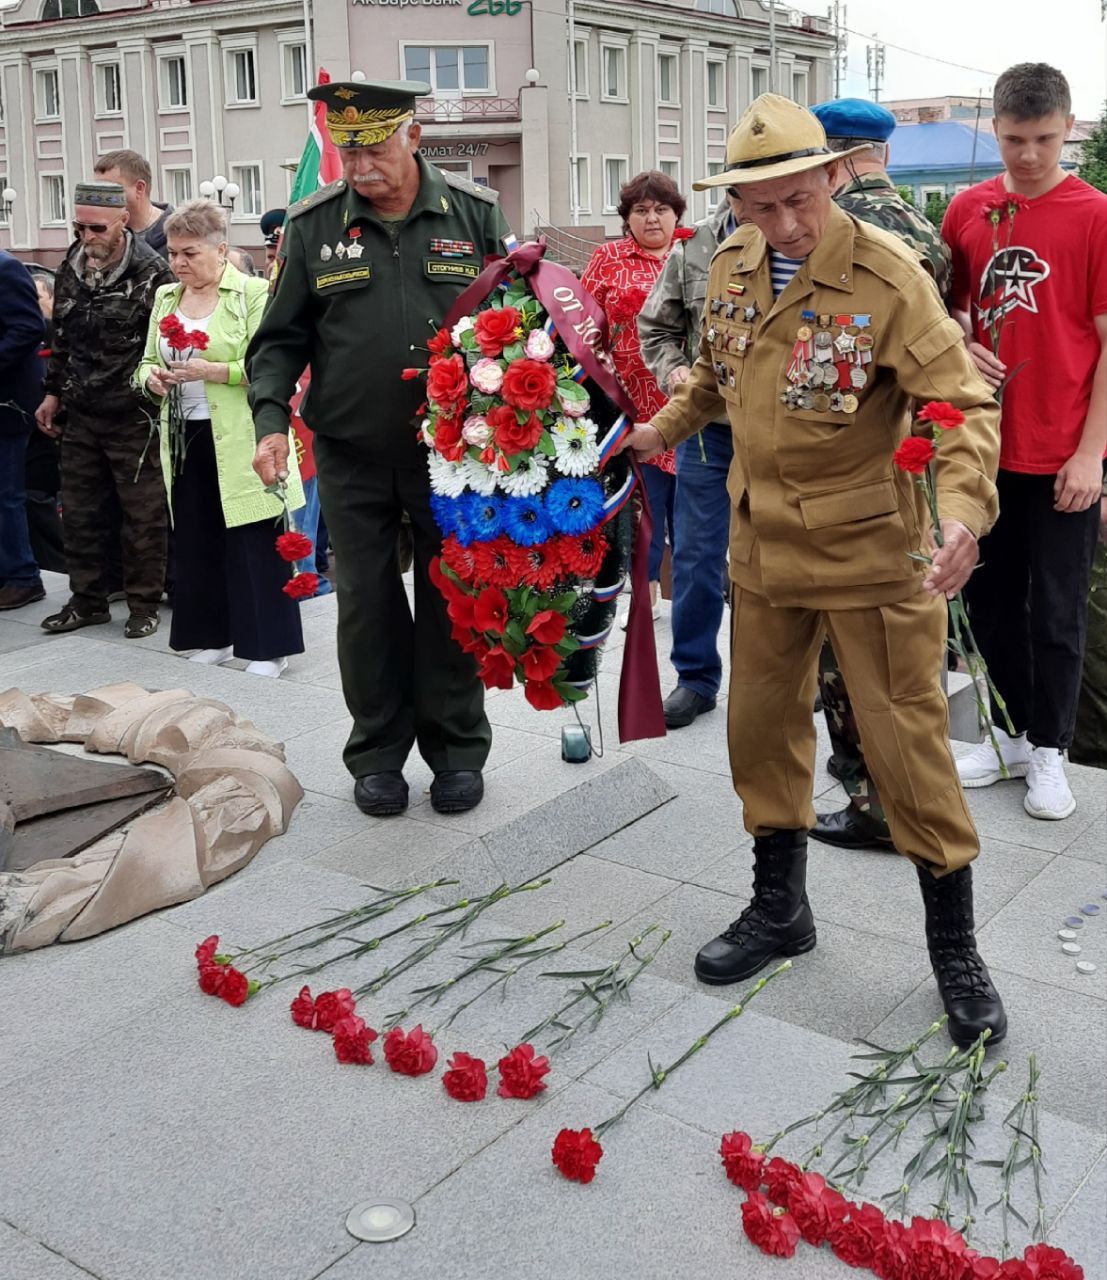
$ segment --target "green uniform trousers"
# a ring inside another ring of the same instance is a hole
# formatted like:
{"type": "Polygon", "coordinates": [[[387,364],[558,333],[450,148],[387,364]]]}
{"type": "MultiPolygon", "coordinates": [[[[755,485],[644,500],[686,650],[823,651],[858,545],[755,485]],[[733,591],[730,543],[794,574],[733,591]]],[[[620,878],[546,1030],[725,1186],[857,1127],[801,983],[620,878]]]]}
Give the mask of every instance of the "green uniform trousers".
{"type": "Polygon", "coordinates": [[[484,693],[474,660],[453,641],[444,600],[428,579],[429,562],[440,552],[441,535],[431,513],[429,481],[425,467],[392,468],[375,460],[355,443],[316,434],[314,446],[321,504],[336,557],[338,609],[338,654],[344,697],[355,724],[344,751],[344,762],[354,777],[402,769],[414,743],[433,772],[482,769],[491,746],[491,731],[483,709],[484,693]],[[414,619],[398,565],[397,544],[404,512],[409,515],[414,546],[414,619]]]}
{"type": "Polygon", "coordinates": [[[947,625],[945,603],[922,592],[895,604],[845,610],[820,610],[772,606],[765,598],[735,586],[733,603],[733,658],[728,705],[729,752],[734,786],[743,803],[745,828],[756,837],[773,830],[810,828],[816,821],[812,802],[817,736],[811,710],[816,685],[817,659],[824,634],[828,634],[848,686],[866,760],[880,792],[896,850],[941,874],[968,865],[979,853],[979,843],[958,778],[949,743],[948,703],[940,681],[947,625]]]}

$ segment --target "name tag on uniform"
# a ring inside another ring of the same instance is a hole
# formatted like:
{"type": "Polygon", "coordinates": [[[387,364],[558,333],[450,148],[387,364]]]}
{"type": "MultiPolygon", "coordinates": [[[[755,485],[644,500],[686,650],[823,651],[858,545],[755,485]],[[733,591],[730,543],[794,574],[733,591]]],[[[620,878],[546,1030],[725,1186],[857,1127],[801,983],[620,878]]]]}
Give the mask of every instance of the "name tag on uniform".
{"type": "Polygon", "coordinates": [[[371,267],[369,264],[343,268],[321,273],[315,273],[315,287],[320,290],[361,281],[368,281],[371,277],[371,267]]]}
{"type": "Polygon", "coordinates": [[[424,260],[425,274],[429,279],[475,279],[479,274],[479,268],[476,263],[464,262],[442,258],[429,257],[424,260]]]}

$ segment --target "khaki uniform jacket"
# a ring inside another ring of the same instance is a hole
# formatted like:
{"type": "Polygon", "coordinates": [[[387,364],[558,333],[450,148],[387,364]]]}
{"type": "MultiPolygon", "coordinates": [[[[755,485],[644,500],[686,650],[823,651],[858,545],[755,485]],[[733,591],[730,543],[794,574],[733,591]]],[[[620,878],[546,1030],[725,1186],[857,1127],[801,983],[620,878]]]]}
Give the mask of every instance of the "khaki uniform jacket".
{"type": "Polygon", "coordinates": [[[767,243],[755,226],[742,227],[722,245],[712,262],[707,297],[757,304],[758,316],[750,323],[716,314],[705,331],[691,376],[652,423],[670,448],[726,412],[733,430],[734,456],[727,483],[732,503],[730,574],[737,585],[765,596],[775,605],[827,609],[867,607],[904,600],[918,591],[925,567],[908,555],[924,549],[928,523],[925,501],[914,479],[893,465],[892,454],[912,428],[912,402],[949,401],[965,413],[965,423],[942,439],[937,466],[940,517],[960,520],[978,537],[992,527],[998,511],[994,482],[999,450],[999,408],[968,356],[960,327],[947,315],[929,276],[899,241],[832,208],[825,235],[777,301],[773,300],[767,243]],[[856,413],[791,409],[781,399],[804,310],[818,314],[865,313],[871,317],[872,359],[856,413]]]}

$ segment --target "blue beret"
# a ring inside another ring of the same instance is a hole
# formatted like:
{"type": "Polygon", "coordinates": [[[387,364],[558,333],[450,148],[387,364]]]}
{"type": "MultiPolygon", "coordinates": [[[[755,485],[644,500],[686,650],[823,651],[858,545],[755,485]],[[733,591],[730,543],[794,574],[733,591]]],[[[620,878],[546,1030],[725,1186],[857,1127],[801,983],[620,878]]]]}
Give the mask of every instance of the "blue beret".
{"type": "Polygon", "coordinates": [[[890,111],[876,103],[858,98],[841,98],[812,107],[811,111],[820,121],[828,138],[857,138],[885,142],[896,128],[896,119],[890,111]]]}

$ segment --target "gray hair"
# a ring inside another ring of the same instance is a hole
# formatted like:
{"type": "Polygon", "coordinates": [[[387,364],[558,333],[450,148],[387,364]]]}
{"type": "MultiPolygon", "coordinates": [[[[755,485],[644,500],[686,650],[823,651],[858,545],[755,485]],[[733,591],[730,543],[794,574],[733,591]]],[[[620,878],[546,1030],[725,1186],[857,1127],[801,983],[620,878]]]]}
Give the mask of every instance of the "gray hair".
{"type": "Polygon", "coordinates": [[[227,240],[227,219],[225,210],[206,199],[194,199],[180,206],[165,219],[164,230],[167,237],[180,236],[201,240],[214,247],[227,240]]]}
{"type": "Polygon", "coordinates": [[[879,140],[861,137],[851,137],[845,138],[833,137],[827,139],[827,147],[834,152],[843,152],[858,146],[866,145],[874,150],[883,148],[887,143],[879,140]]]}

